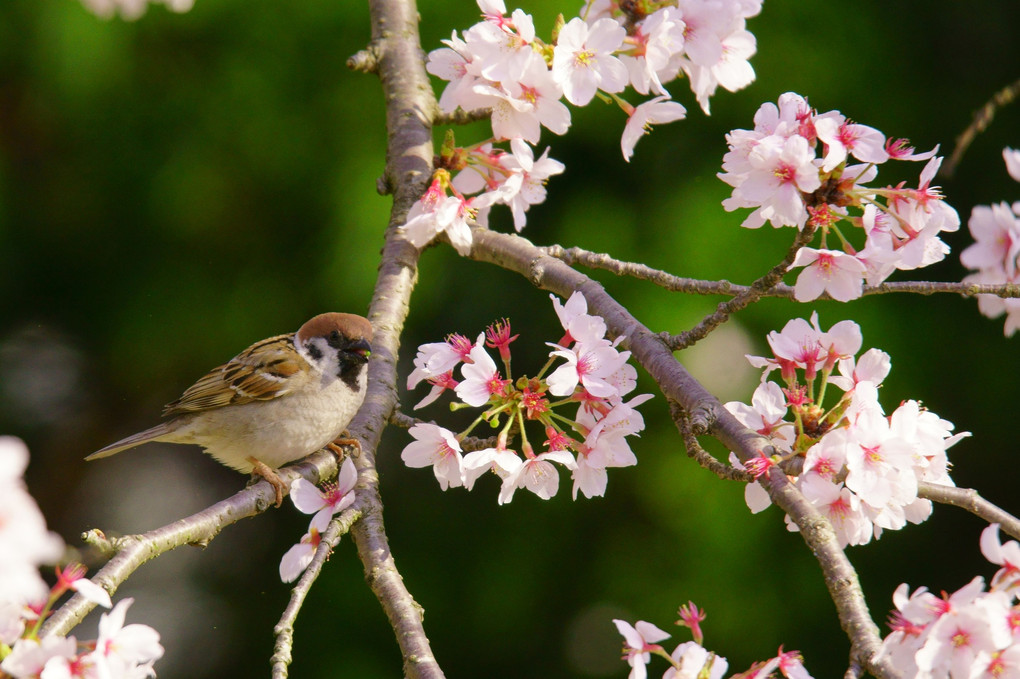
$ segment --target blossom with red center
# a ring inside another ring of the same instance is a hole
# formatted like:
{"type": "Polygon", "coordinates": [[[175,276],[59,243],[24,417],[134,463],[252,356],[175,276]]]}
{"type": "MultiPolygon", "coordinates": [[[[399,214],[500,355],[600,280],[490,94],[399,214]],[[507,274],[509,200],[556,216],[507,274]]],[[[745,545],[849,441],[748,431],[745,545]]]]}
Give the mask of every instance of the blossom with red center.
{"type": "Polygon", "coordinates": [[[797,279],[794,295],[798,302],[812,301],[826,292],[834,299],[845,302],[858,298],[863,294],[863,281],[866,271],[866,265],[853,256],[840,251],[830,250],[822,250],[805,247],[799,250],[791,267],[805,267],[797,279]]]}
{"type": "Polygon", "coordinates": [[[888,138],[885,145],[885,150],[891,159],[910,161],[928,160],[938,152],[938,146],[927,152],[919,153],[915,153],[915,148],[911,146],[909,140],[904,138],[892,139],[894,138],[888,138]]]}
{"type": "Polygon", "coordinates": [[[353,460],[348,457],[342,464],[336,481],[324,485],[321,490],[310,482],[302,478],[296,479],[291,485],[290,497],[296,508],[303,513],[315,515],[310,524],[320,532],[324,532],[333,516],[352,505],[356,498],[354,489],[358,476],[353,460]]]}
{"type": "Polygon", "coordinates": [[[744,463],[745,470],[751,474],[756,481],[762,476],[767,473],[769,469],[775,465],[775,461],[760,451],[758,456],[744,463]]]}
{"type": "Polygon", "coordinates": [[[669,638],[669,634],[652,624],[645,621],[639,621],[632,626],[624,620],[614,619],[613,622],[624,639],[623,657],[632,667],[631,678],[646,676],[646,666],[650,660],[650,652],[664,652],[661,646],[655,643],[669,638]]]}
{"type": "Polygon", "coordinates": [[[434,424],[420,423],[410,428],[409,432],[416,440],[405,447],[401,454],[401,458],[408,467],[433,467],[433,471],[443,490],[464,485],[463,461],[460,444],[453,432],[434,424]]]}
{"type": "Polygon", "coordinates": [[[83,576],[88,571],[82,563],[71,563],[63,569],[56,568],[57,582],[54,587],[52,596],[58,597],[68,590],[74,590],[90,601],[109,609],[112,605],[109,593],[104,589],[83,576]]]}
{"type": "Polygon", "coordinates": [[[551,425],[546,427],[546,434],[547,438],[544,445],[548,450],[567,450],[573,448],[577,442],[563,432],[554,428],[551,425]]]}
{"type": "Polygon", "coordinates": [[[521,393],[521,403],[525,410],[528,419],[538,419],[543,414],[549,411],[549,403],[545,396],[546,392],[537,388],[534,392],[530,387],[525,387],[521,393]]]}
{"type": "Polygon", "coordinates": [[[494,396],[504,395],[509,381],[501,378],[494,362],[485,350],[483,344],[484,334],[482,334],[468,356],[472,359],[472,363],[465,363],[461,369],[464,380],[458,384],[455,390],[459,398],[466,403],[474,407],[484,406],[494,396]]]}

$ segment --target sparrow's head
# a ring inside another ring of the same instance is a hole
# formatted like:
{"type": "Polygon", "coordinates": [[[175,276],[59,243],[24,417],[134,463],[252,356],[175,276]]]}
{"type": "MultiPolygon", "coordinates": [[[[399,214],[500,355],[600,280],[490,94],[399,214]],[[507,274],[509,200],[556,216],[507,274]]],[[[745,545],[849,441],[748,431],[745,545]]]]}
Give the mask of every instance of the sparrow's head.
{"type": "Polygon", "coordinates": [[[352,314],[331,312],[318,315],[306,322],[296,333],[295,343],[299,350],[315,365],[325,373],[337,377],[349,385],[353,390],[358,390],[358,378],[362,373],[371,353],[372,327],[368,320],[360,316],[352,314]]]}

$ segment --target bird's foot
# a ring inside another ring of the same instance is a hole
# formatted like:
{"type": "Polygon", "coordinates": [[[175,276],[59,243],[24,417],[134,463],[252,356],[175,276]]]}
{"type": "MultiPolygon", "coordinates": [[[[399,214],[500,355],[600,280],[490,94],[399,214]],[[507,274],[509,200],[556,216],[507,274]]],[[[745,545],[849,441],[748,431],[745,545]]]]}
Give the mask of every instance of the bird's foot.
{"type": "Polygon", "coordinates": [[[360,456],[362,451],[360,442],[358,439],[350,437],[350,432],[345,430],[340,436],[330,443],[325,446],[338,457],[338,466],[344,458],[344,453],[341,447],[349,446],[355,448],[354,456],[360,456]]]}
{"type": "Polygon", "coordinates": [[[284,493],[286,486],[275,470],[259,460],[253,457],[248,457],[247,460],[252,463],[253,467],[252,473],[253,477],[260,477],[265,480],[273,486],[275,493],[275,507],[279,508],[282,504],[284,493]]]}

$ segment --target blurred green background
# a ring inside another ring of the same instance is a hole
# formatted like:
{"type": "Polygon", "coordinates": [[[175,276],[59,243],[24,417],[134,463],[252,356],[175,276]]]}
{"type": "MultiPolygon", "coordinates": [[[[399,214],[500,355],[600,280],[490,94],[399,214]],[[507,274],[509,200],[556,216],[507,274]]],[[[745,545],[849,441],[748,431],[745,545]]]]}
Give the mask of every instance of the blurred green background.
{"type": "MultiPolygon", "coordinates": [[[[303,0],[283,3],[201,0],[183,16],[155,6],[138,22],[96,19],[74,0],[3,0],[0,4],[0,431],[24,437],[34,454],[27,481],[53,526],[73,545],[82,530],[96,525],[113,534],[148,530],[199,509],[240,488],[245,480],[190,448],[156,445],[86,466],[85,454],[157,421],[159,409],[210,368],[260,338],[292,330],[322,310],[367,311],[390,201],[374,191],[384,160],[383,104],[377,79],[345,70],[344,61],[369,40],[367,3],[303,0]]],[[[406,470],[398,460],[407,432],[387,430],[379,457],[387,524],[397,564],[421,605],[436,656],[450,677],[625,677],[611,618],[645,619],[670,630],[677,606],[691,599],[708,610],[707,644],[739,670],[785,646],[802,650],[815,677],[843,672],[848,650],[813,559],[775,510],[750,516],[738,484],[720,482],[686,458],[660,395],[643,407],[649,428],[634,445],[640,465],[611,473],[607,498],[571,502],[567,477],[551,502],[520,492],[510,506],[496,507],[496,483],[482,481],[474,493],[441,492],[428,470],[406,470]]],[[[788,90],[926,149],[940,142],[946,152],[986,99],[1019,76],[1018,24],[1002,15],[1010,2],[769,2],[748,27],[758,37],[757,82],[741,93],[719,92],[706,119],[682,82],[670,87],[691,115],[641,141],[630,165],[620,157],[620,112],[598,105],[575,111],[568,137],[542,137],[568,171],[549,182],[550,201],[531,210],[526,235],[538,243],[586,247],[688,276],[749,282],[783,255],[792,233],[738,228],[745,214],[726,214],[719,205],[729,189],[716,178],[729,129],[751,126],[757,105],[788,90]]],[[[817,307],[824,328],[847,317],[860,322],[866,343],[891,352],[894,368],[882,392],[887,410],[912,397],[974,435],[951,450],[955,479],[1016,511],[1015,422],[1007,415],[1020,366],[1020,351],[1002,336],[1002,320],[982,319],[973,300],[888,296],[841,305],[765,301],[680,358],[724,400],[748,400],[756,378],[741,355],[765,352],[764,334],[817,307]]],[[[128,620],[155,625],[168,651],[156,668],[164,679],[266,675],[275,624],[289,593],[276,574],[280,556],[303,534],[307,519],[288,506],[227,530],[205,550],[184,549],[143,567],[117,595],[138,598],[128,620]]],[[[509,315],[518,333],[515,369],[534,372],[559,334],[548,298],[515,275],[459,259],[445,247],[426,251],[403,346],[403,377],[417,346],[457,330],[472,335],[496,318],[509,315]]],[[[394,641],[347,539],[337,550],[298,620],[293,677],[393,677],[402,671],[394,641]]],[[[976,550],[981,522],[942,506],[929,521],[850,552],[880,622],[900,581],[948,591],[992,570],[976,550]]],[[[1020,146],[1020,107],[1004,108],[943,187],[965,222],[973,205],[1020,198],[1000,159],[1003,145],[1020,146]]],[[[669,295],[647,284],[597,274],[612,294],[656,332],[689,329],[720,300],[669,295]]],[[[449,0],[420,4],[425,49],[477,20],[474,2],[449,0]]],[[[971,241],[965,229],[946,238],[955,253],[917,278],[960,280],[957,253],[971,241]]],[[[524,2],[546,35],[556,12],[575,13],[577,2],[524,2]]],[[[915,179],[920,165],[882,171],[886,180],[915,179]]],[[[457,131],[462,143],[482,138],[478,126],[457,131]]],[[[509,214],[496,211],[493,227],[509,229],[509,214]]],[[[94,635],[94,618],[77,631],[81,639],[94,635]]],[[[421,413],[441,419],[442,404],[421,413]]]]}

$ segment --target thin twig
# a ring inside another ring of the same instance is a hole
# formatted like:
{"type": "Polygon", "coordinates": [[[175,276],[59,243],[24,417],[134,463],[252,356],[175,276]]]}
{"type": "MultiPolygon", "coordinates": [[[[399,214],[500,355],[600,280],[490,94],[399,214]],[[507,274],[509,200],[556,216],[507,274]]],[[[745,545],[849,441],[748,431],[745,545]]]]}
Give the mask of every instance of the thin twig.
{"type": "Polygon", "coordinates": [[[730,315],[756,302],[780,282],[801,248],[812,240],[816,230],[812,224],[800,231],[783,259],[763,276],[758,279],[746,290],[739,293],[730,300],[719,304],[714,312],[706,317],[693,328],[674,337],[664,338],[672,350],[676,351],[690,346],[701,340],[717,327],[729,319],[730,315]]]}
{"type": "Polygon", "coordinates": [[[983,132],[991,123],[997,110],[1013,102],[1020,93],[1020,80],[1017,80],[996,93],[983,107],[974,114],[971,124],[957,137],[954,149],[947,162],[942,165],[939,174],[945,177],[952,177],[964,154],[979,133],[983,132]]]}
{"type": "Polygon", "coordinates": [[[923,482],[918,485],[918,496],[925,499],[965,509],[975,515],[991,523],[999,523],[1003,531],[1012,537],[1020,540],[1020,519],[982,497],[976,490],[968,488],[961,488],[923,482]]]}
{"type": "Polygon", "coordinates": [[[294,623],[312,585],[318,577],[324,564],[343,536],[349,532],[351,527],[361,516],[361,509],[355,504],[333,519],[324,534],[310,563],[293,589],[290,600],[274,630],[275,641],[273,654],[271,658],[272,679],[287,679],[289,666],[292,661],[294,623]]]}
{"type": "Polygon", "coordinates": [[[750,474],[735,467],[723,463],[707,452],[700,444],[691,429],[689,417],[680,405],[675,402],[670,402],[670,414],[682,437],[689,457],[693,458],[699,465],[713,473],[721,479],[749,482],[754,479],[750,474]]]}
{"type": "MultiPolygon", "coordinates": [[[[751,286],[736,284],[725,280],[715,281],[680,277],[642,264],[618,260],[607,254],[592,252],[576,247],[546,246],[540,250],[570,265],[579,264],[589,268],[602,270],[651,282],[669,291],[703,295],[719,295],[736,296],[751,291],[751,286]]],[[[929,295],[942,293],[957,294],[966,297],[988,294],[1004,298],[1020,298],[1020,284],[977,284],[957,282],[905,281],[863,286],[863,295],[867,296],[879,294],[906,293],[929,295]]],[[[764,292],[760,296],[794,299],[794,286],[778,283],[764,292]]],[[[826,292],[817,299],[822,300],[832,299],[826,292]]]]}

